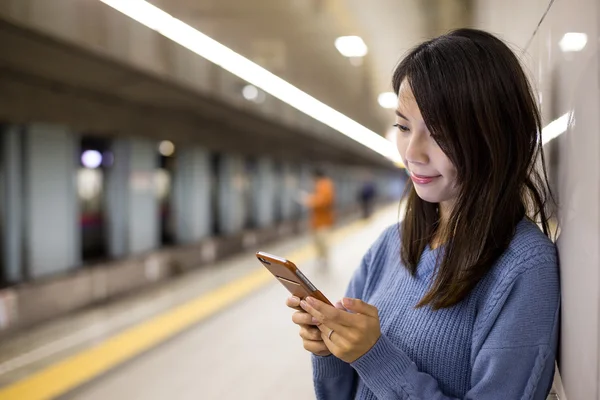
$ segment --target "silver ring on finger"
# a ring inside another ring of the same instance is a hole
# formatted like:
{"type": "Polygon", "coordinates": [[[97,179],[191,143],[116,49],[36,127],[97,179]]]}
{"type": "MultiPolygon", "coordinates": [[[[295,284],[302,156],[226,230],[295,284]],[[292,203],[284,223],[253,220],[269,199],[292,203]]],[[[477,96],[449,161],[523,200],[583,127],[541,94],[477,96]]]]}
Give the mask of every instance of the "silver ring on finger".
{"type": "Polygon", "coordinates": [[[328,334],[328,340],[331,340],[331,337],[334,332],[333,328],[328,334]]]}

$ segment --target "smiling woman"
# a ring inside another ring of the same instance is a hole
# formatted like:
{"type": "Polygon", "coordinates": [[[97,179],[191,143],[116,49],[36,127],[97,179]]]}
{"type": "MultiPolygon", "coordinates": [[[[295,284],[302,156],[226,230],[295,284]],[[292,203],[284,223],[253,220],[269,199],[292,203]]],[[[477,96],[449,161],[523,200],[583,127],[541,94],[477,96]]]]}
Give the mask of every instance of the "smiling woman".
{"type": "Polygon", "coordinates": [[[396,69],[392,83],[398,96],[396,128],[398,149],[413,183],[409,188],[403,225],[393,224],[368,251],[350,283],[346,297],[334,307],[313,299],[288,299],[288,306],[304,309],[295,313],[292,320],[299,325],[305,348],[313,353],[315,387],[318,399],[475,399],[480,400],[545,399],[551,387],[556,356],[560,299],[556,248],[549,238],[546,199],[551,198],[546,178],[534,168],[539,156],[543,162],[540,120],[533,93],[517,58],[503,42],[487,32],[463,28],[424,43],[412,50],[396,69]]]}
{"type": "Polygon", "coordinates": [[[534,95],[518,60],[506,45],[492,36],[481,31],[461,30],[419,46],[397,67],[392,83],[399,96],[397,115],[401,127],[398,139],[398,148],[414,184],[408,197],[409,209],[403,225],[402,260],[413,273],[427,244],[447,243],[440,271],[432,287],[419,304],[431,303],[435,308],[452,306],[470,292],[512,239],[516,225],[527,215],[541,223],[544,233],[549,234],[546,212],[547,199],[551,198],[546,178],[533,168],[538,155],[545,170],[540,134],[541,122],[534,95]]]}

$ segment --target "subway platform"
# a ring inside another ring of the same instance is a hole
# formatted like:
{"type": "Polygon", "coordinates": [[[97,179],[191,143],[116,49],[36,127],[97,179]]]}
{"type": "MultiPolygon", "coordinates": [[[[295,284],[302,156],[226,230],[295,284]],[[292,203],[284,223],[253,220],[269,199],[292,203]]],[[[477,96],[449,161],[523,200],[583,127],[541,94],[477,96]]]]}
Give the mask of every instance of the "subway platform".
{"type": "MultiPolygon", "coordinates": [[[[62,318],[3,340],[0,344],[0,399],[144,399],[314,399],[309,355],[302,347],[297,328],[291,321],[291,311],[284,306],[287,293],[257,261],[251,251],[216,264],[204,267],[136,294],[62,318]]],[[[331,300],[342,298],[350,277],[368,248],[383,230],[398,219],[398,205],[390,205],[382,208],[369,219],[348,223],[335,230],[332,237],[332,261],[329,270],[320,270],[316,264],[309,236],[300,236],[258,249],[283,256],[294,261],[331,300]]]]}

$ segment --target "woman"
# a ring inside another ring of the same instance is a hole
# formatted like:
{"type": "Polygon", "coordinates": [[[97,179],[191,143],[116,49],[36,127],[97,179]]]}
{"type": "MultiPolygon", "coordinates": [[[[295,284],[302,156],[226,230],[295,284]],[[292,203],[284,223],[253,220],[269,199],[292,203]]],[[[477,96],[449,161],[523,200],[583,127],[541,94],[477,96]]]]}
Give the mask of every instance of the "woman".
{"type": "Polygon", "coordinates": [[[545,175],[541,177],[534,164],[541,154],[540,119],[533,93],[516,57],[504,43],[482,30],[461,29],[424,43],[412,50],[394,72],[393,84],[398,97],[397,122],[399,150],[412,180],[404,221],[387,229],[367,253],[351,281],[345,298],[333,308],[312,298],[301,302],[296,298],[288,298],[287,305],[304,309],[293,314],[293,321],[299,325],[305,348],[312,353],[316,394],[319,399],[540,399],[545,399],[551,387],[557,344],[560,297],[556,249],[550,239],[545,204],[549,192],[545,175]]]}

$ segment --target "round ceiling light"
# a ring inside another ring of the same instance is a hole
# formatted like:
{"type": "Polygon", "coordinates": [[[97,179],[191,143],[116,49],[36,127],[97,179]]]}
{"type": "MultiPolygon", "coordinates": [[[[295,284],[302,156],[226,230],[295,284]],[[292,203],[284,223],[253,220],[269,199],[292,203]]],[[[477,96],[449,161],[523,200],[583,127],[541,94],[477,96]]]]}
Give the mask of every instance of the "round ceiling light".
{"type": "Polygon", "coordinates": [[[82,153],[81,160],[84,167],[92,169],[98,168],[102,162],[102,156],[100,152],[95,150],[87,150],[82,153]]]}
{"type": "Polygon", "coordinates": [[[161,142],[159,146],[159,150],[160,154],[166,157],[169,157],[173,155],[175,151],[175,147],[173,143],[170,141],[166,140],[161,142]]]}
{"type": "Polygon", "coordinates": [[[385,93],[381,93],[378,97],[378,102],[381,107],[388,109],[392,109],[397,107],[398,102],[398,98],[394,92],[383,92],[385,93]]]}
{"type": "Polygon", "coordinates": [[[257,100],[259,96],[259,92],[257,88],[255,86],[251,85],[246,85],[242,90],[242,94],[245,99],[249,101],[255,101],[257,100]]]}
{"type": "Polygon", "coordinates": [[[343,36],[335,39],[335,46],[342,55],[346,57],[363,57],[367,54],[368,50],[367,46],[361,37],[357,36],[343,36]]]}

